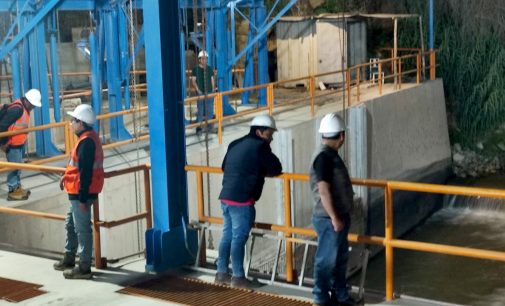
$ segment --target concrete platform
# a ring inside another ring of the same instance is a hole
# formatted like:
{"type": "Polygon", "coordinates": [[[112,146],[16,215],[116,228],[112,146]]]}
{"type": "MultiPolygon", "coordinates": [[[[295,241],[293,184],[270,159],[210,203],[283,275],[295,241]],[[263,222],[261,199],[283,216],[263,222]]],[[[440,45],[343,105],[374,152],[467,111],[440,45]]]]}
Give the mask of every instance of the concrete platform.
{"type": "MultiPolygon", "coordinates": [[[[144,271],[145,260],[141,259],[132,260],[104,270],[93,269],[94,276],[92,280],[68,280],[64,279],[61,272],[53,270],[52,266],[55,260],[41,257],[18,253],[12,251],[0,250],[0,277],[39,284],[44,286],[40,288],[48,293],[15,304],[18,305],[107,305],[116,305],[120,306],[139,305],[180,305],[150,298],[144,298],[115,292],[129,285],[157,277],[144,271]]],[[[416,306],[430,306],[453,305],[409,297],[401,297],[392,302],[382,302],[380,296],[375,294],[365,296],[366,305],[393,305],[416,306]]],[[[307,301],[311,301],[310,289],[306,288],[298,289],[275,284],[262,287],[260,291],[292,297],[307,301]]],[[[213,282],[214,277],[213,273],[181,269],[168,272],[172,274],[193,278],[208,282],[213,282]]],[[[0,305],[15,305],[6,301],[0,300],[0,305]]],[[[203,300],[201,305],[211,306],[203,300]]]]}

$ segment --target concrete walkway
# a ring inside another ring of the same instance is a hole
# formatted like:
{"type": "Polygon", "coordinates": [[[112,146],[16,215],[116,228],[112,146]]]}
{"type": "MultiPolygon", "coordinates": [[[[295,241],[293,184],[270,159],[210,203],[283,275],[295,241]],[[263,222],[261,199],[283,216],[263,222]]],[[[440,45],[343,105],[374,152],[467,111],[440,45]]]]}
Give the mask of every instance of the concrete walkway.
{"type": "MultiPolygon", "coordinates": [[[[67,280],[63,278],[62,272],[53,270],[52,266],[55,261],[51,259],[18,253],[12,251],[0,250],[0,277],[21,281],[39,284],[43,286],[39,289],[48,293],[17,303],[16,305],[115,305],[121,306],[138,305],[180,305],[150,298],[145,298],[117,293],[117,291],[129,285],[157,277],[144,271],[145,260],[139,258],[104,270],[93,270],[94,276],[92,280],[67,280]]],[[[391,305],[422,306],[455,305],[406,297],[387,303],[380,301],[380,297],[375,294],[365,297],[366,305],[391,305]]],[[[261,291],[297,298],[307,301],[311,300],[310,288],[296,289],[278,285],[262,286],[261,291]]],[[[188,270],[174,270],[169,273],[193,278],[208,282],[213,282],[214,274],[200,271],[196,272],[188,270]]],[[[0,299],[0,305],[14,305],[14,304],[0,299]]],[[[212,306],[207,304],[203,299],[201,305],[212,306]]]]}

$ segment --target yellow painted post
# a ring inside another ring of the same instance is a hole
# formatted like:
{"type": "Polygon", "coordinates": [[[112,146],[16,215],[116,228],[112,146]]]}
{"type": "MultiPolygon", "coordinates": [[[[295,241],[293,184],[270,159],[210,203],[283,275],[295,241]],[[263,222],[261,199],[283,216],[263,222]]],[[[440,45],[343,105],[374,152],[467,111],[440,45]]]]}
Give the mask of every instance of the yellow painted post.
{"type": "Polygon", "coordinates": [[[401,89],[402,79],[402,65],[401,58],[398,58],[398,88],[401,89]]]}
{"type": "Polygon", "coordinates": [[[152,226],[152,220],[151,199],[151,187],[150,189],[151,183],[150,174],[150,170],[147,166],[143,169],[144,175],[144,187],[145,207],[147,216],[146,217],[146,228],[151,230],[152,226]]]}
{"type": "Polygon", "coordinates": [[[311,114],[313,118],[315,114],[315,77],[313,76],[311,76],[309,82],[310,99],[311,103],[311,114]]]}
{"type": "Polygon", "coordinates": [[[385,246],[386,264],[386,300],[389,301],[393,300],[394,285],[393,274],[393,248],[391,244],[391,240],[393,239],[393,192],[388,182],[385,189],[385,238],[384,242],[385,246]]]}
{"type": "MultiPolygon", "coordinates": [[[[290,228],[292,226],[291,213],[291,192],[290,179],[284,177],[284,199],[285,221],[285,226],[290,228]]],[[[293,257],[292,242],[286,240],[286,282],[293,282],[293,257]]],[[[291,238],[293,234],[289,233],[284,235],[287,238],[291,238]]]]}
{"type": "Polygon", "coordinates": [[[95,266],[97,269],[101,269],[106,267],[106,261],[105,259],[101,257],[101,239],[99,221],[99,202],[97,199],[94,204],[92,206],[93,212],[92,217],[93,215],[93,235],[95,262],[95,266]]]}
{"type": "Polygon", "coordinates": [[[223,113],[223,104],[222,106],[223,97],[222,93],[218,93],[214,98],[214,100],[215,114],[218,120],[218,140],[219,144],[222,144],[222,133],[223,113]]]}
{"type": "Polygon", "coordinates": [[[196,188],[197,190],[197,205],[198,221],[200,222],[204,222],[204,200],[203,179],[203,174],[200,170],[195,172],[197,184],[196,188]]]}
{"type": "Polygon", "coordinates": [[[346,81],[347,97],[348,107],[352,106],[351,105],[351,76],[350,69],[349,67],[346,71],[346,81]]]}
{"type": "Polygon", "coordinates": [[[379,63],[378,66],[378,74],[379,90],[379,95],[382,95],[382,80],[383,82],[382,73],[382,63],[379,63]]]}
{"type": "Polygon", "coordinates": [[[357,69],[356,80],[357,78],[357,101],[360,102],[360,73],[361,69],[359,66],[357,69]]]}
{"type": "Polygon", "coordinates": [[[416,83],[419,84],[420,84],[421,76],[421,55],[419,54],[417,54],[416,61],[416,83]]]}
{"type": "Polygon", "coordinates": [[[64,131],[64,138],[65,150],[65,154],[68,155],[70,154],[70,150],[71,150],[69,142],[69,124],[68,124],[63,127],[64,131]]]}
{"type": "Polygon", "coordinates": [[[274,83],[269,83],[267,87],[267,103],[269,111],[269,115],[273,115],[274,101],[273,84],[274,83]]]}
{"type": "Polygon", "coordinates": [[[436,55],[434,50],[430,50],[430,80],[435,80],[436,78],[436,55]]]}

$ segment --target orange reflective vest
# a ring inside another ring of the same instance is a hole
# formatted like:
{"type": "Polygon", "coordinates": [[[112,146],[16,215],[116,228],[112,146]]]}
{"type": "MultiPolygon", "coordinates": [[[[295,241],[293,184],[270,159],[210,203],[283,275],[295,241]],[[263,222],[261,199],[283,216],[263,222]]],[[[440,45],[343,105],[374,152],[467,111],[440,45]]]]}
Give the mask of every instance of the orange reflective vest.
{"type": "MultiPolygon", "coordinates": [[[[23,105],[19,99],[9,105],[9,108],[18,105],[23,109],[23,114],[19,117],[17,121],[11,125],[8,129],[8,131],[16,131],[26,129],[29,127],[30,115],[23,105]]],[[[10,137],[7,143],[8,146],[20,146],[24,145],[27,139],[27,132],[26,133],[14,135],[10,137]]]]}
{"type": "Polygon", "coordinates": [[[79,163],[77,153],[77,149],[81,141],[82,141],[86,138],[92,139],[95,145],[94,160],[91,184],[88,191],[91,194],[97,194],[101,192],[104,184],[104,177],[103,162],[104,158],[103,151],[100,140],[95,131],[90,130],[82,133],[72,151],[70,160],[65,172],[63,179],[65,190],[70,194],[79,194],[80,184],[80,180],[79,163]]]}

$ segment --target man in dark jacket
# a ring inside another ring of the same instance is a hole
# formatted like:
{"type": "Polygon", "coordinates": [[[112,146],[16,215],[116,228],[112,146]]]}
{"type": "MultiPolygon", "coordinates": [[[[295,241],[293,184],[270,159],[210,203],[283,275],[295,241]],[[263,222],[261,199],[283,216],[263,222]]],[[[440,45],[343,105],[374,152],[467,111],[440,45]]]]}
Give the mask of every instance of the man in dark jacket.
{"type": "Polygon", "coordinates": [[[100,139],[97,134],[92,128],[96,121],[96,116],[90,105],[81,104],[72,112],[67,112],[72,118],[71,122],[74,133],[78,136],[78,140],[73,150],[65,172],[60,181],[60,188],[68,193],[70,205],[65,221],[66,237],[65,253],[63,259],[53,265],[55,270],[64,271],[63,276],[68,279],[92,279],[91,262],[93,241],[91,225],[91,207],[96,200],[103,187],[104,181],[104,173],[103,166],[104,156],[100,139]],[[75,268],[75,258],[78,248],[80,253],[79,260],[79,265],[75,268]]]}
{"type": "Polygon", "coordinates": [[[255,220],[255,203],[261,196],[265,178],[279,175],[283,172],[280,161],[272,152],[270,146],[276,127],[274,119],[267,115],[259,115],[252,120],[249,134],[232,142],[229,146],[222,165],[224,173],[221,192],[219,197],[224,218],[223,235],[220,241],[217,273],[215,283],[231,283],[232,287],[251,287],[251,282],[246,279],[243,266],[244,256],[244,248],[255,220]],[[232,263],[232,277],[228,272],[230,254],[232,263]]]}
{"type": "MultiPolygon", "coordinates": [[[[0,122],[0,132],[13,131],[19,131],[29,127],[30,115],[31,110],[41,106],[41,95],[38,89],[30,89],[24,96],[8,105],[5,113],[0,122]]],[[[6,156],[8,162],[23,163],[23,154],[28,135],[25,133],[5,137],[0,139],[0,149],[5,152],[6,156]]],[[[9,173],[7,177],[8,195],[7,200],[27,200],[30,194],[30,191],[21,187],[20,170],[14,170],[9,173]]]]}
{"type": "Polygon", "coordinates": [[[348,256],[348,241],[347,237],[350,225],[350,213],[353,202],[353,191],[351,181],[346,167],[338,152],[339,148],[343,145],[345,138],[345,126],[343,120],[335,113],[330,113],[322,118],[319,131],[322,135],[322,147],[312,162],[310,169],[310,183],[314,205],[312,222],[318,237],[318,244],[314,262],[314,287],[312,292],[314,297],[314,305],[333,305],[346,306],[355,305],[355,301],[350,298],[347,290],[346,275],[348,256]]]}

